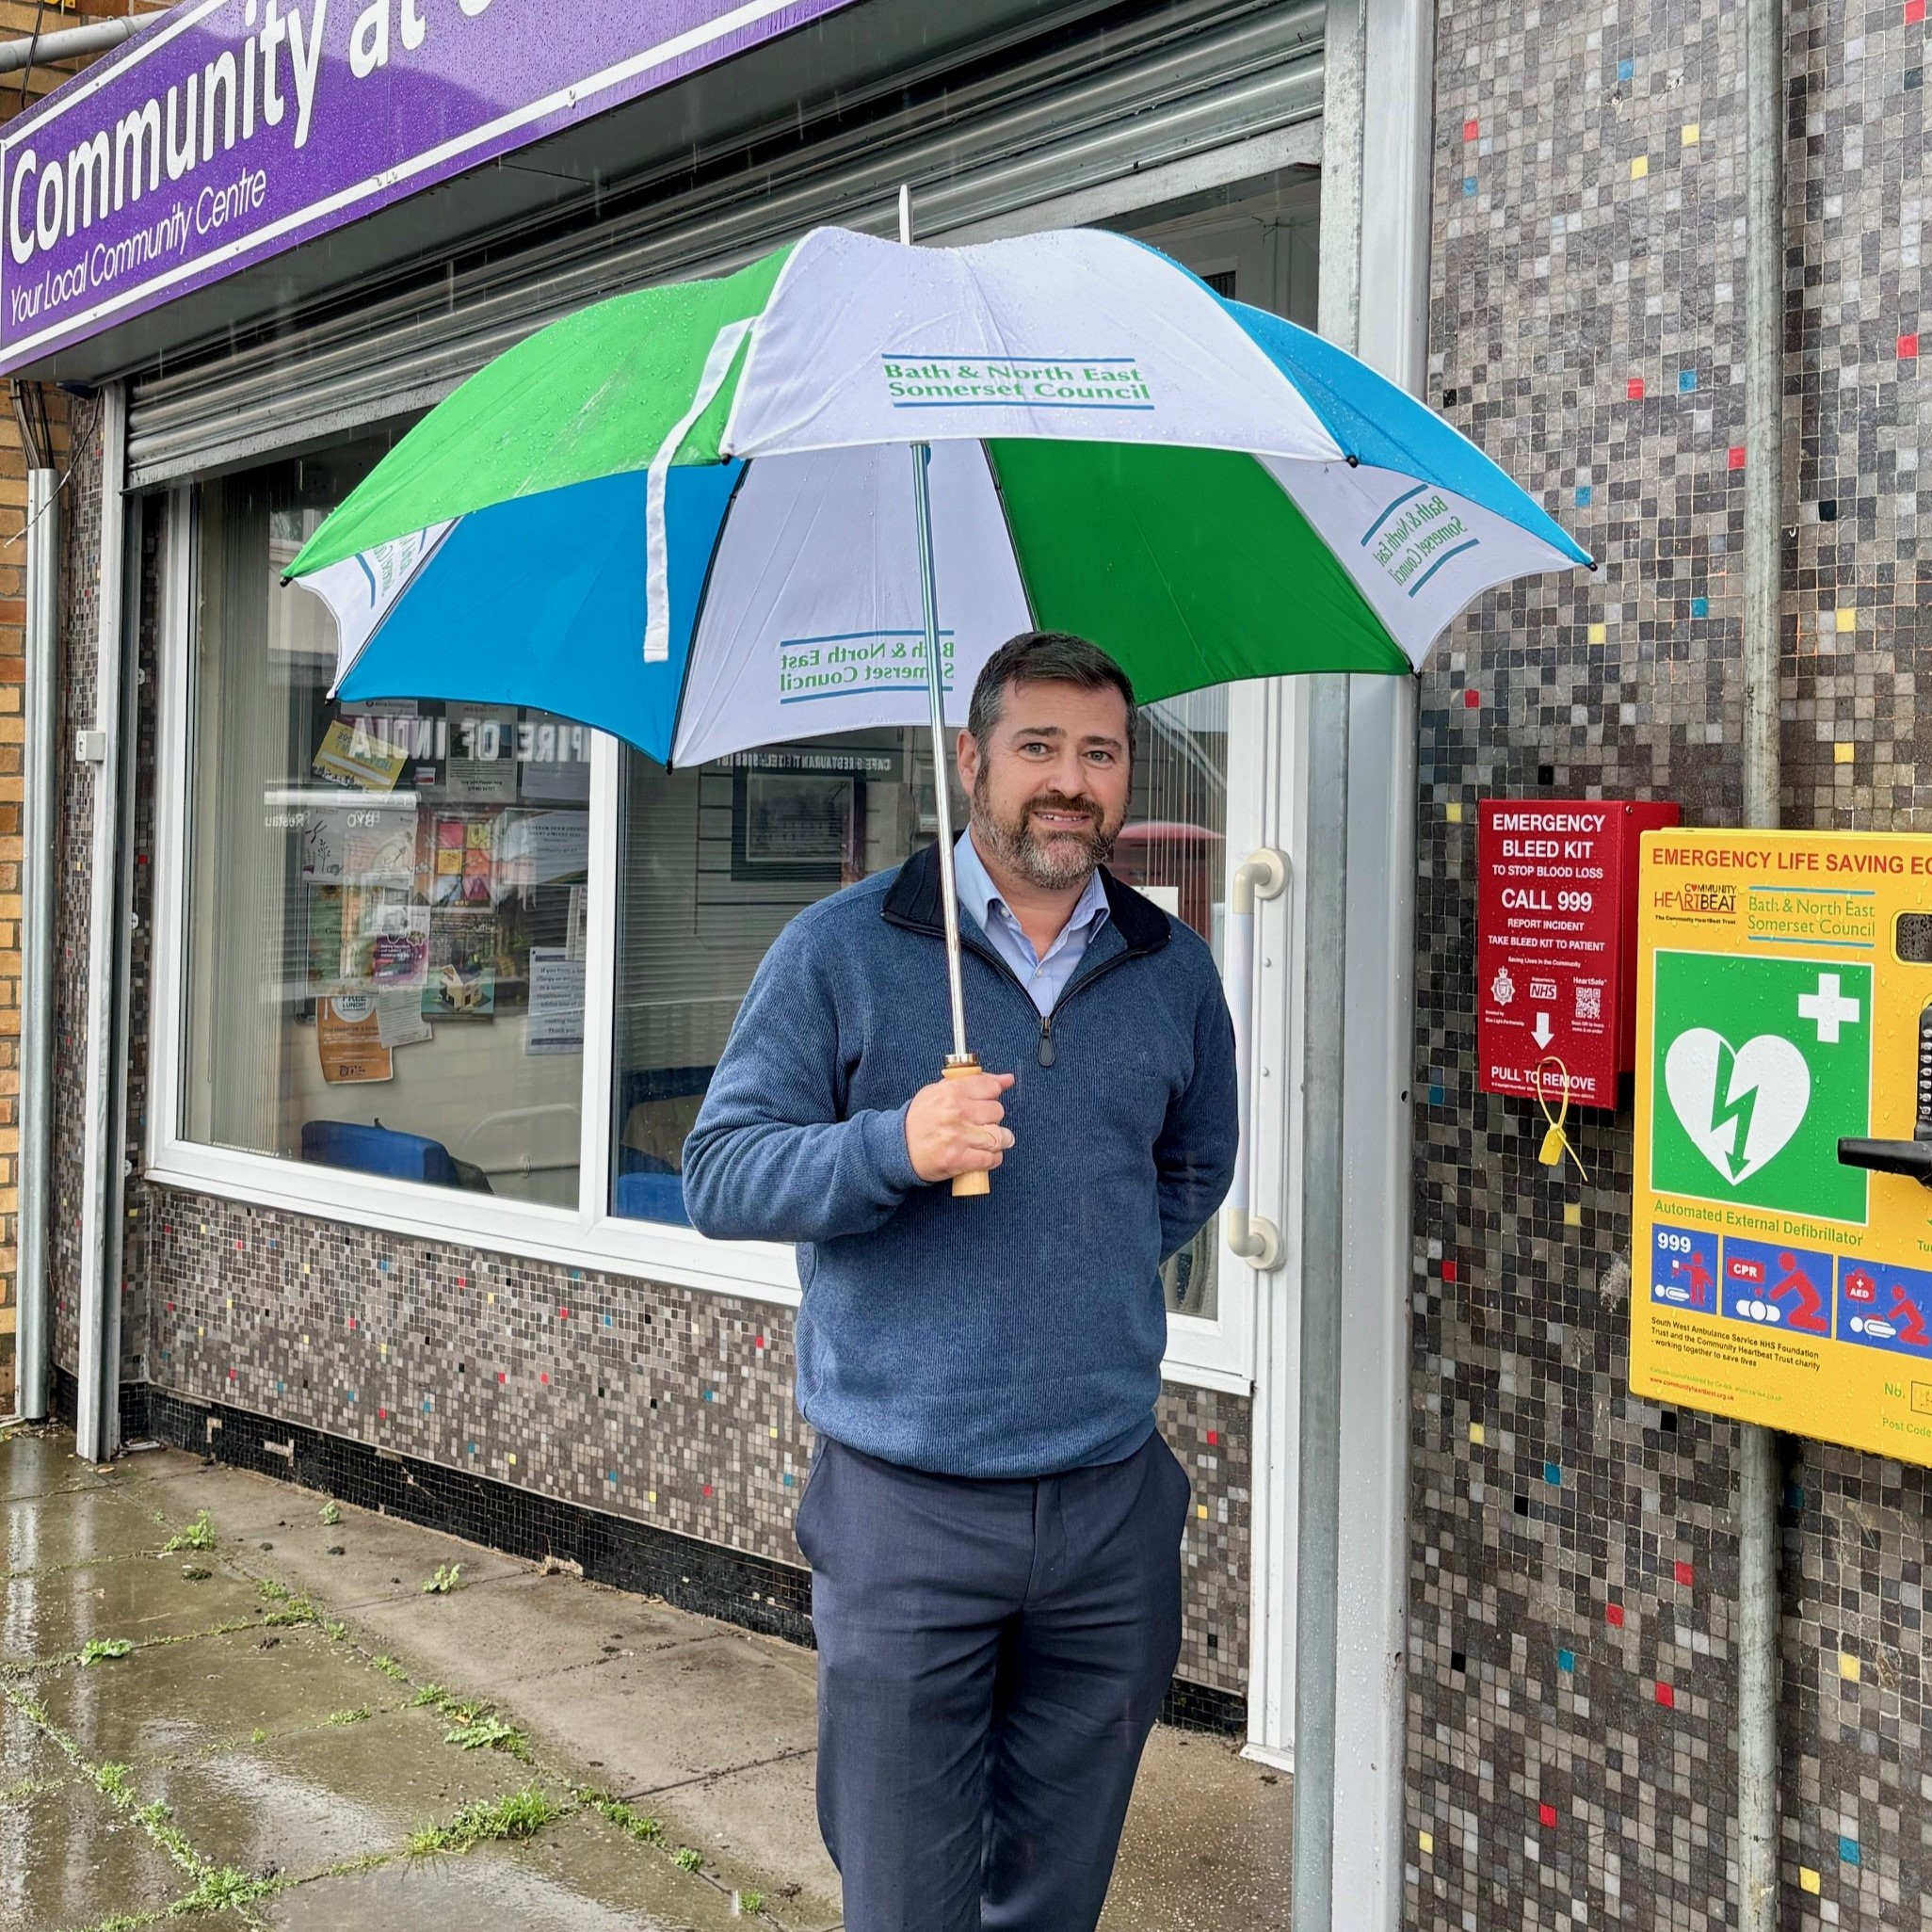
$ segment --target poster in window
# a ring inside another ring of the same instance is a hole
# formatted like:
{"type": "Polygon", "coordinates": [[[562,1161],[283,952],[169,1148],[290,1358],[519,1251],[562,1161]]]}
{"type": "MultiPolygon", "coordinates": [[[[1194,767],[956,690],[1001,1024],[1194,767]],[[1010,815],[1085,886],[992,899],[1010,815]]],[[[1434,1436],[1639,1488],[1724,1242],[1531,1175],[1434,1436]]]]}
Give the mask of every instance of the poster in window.
{"type": "Polygon", "coordinates": [[[499,944],[496,919],[488,910],[476,910],[457,905],[435,909],[430,926],[428,969],[421,994],[421,1011],[426,1017],[441,1020],[488,1020],[494,1017],[499,944]]]}
{"type": "Polygon", "coordinates": [[[385,738],[370,733],[362,717],[352,720],[338,718],[328,726],[312,764],[314,775],[344,787],[384,793],[393,790],[408,761],[404,753],[392,746],[385,738]]]}
{"type": "Polygon", "coordinates": [[[434,1029],[422,1011],[420,995],[415,989],[407,987],[397,990],[383,990],[374,996],[378,1038],[383,1046],[393,1051],[406,1045],[427,1042],[434,1038],[434,1029]]]}
{"type": "Polygon", "coordinates": [[[859,783],[850,775],[739,770],[734,773],[733,878],[739,879],[839,880],[854,868],[853,835],[859,817],[859,783]]]}
{"type": "Polygon", "coordinates": [[[382,1043],[380,1018],[374,994],[352,993],[336,995],[318,1002],[316,1033],[318,1055],[324,1080],[330,1084],[360,1084],[390,1081],[394,1071],[391,1049],[382,1043]]]}
{"type": "Polygon", "coordinates": [[[525,1047],[526,1055],[575,1055],[582,1053],[584,1035],[586,965],[582,958],[572,958],[564,948],[536,946],[529,949],[529,989],[525,1047]]]}
{"type": "Polygon", "coordinates": [[[497,880],[499,891],[583,878],[588,863],[588,815],[582,812],[544,811],[505,813],[499,823],[496,841],[497,880]]]}
{"type": "Polygon", "coordinates": [[[435,906],[456,902],[484,907],[491,903],[494,853],[494,823],[489,816],[441,814],[433,820],[431,901],[435,906]]]}
{"type": "Polygon", "coordinates": [[[378,809],[373,802],[367,807],[312,807],[303,812],[301,877],[312,884],[410,884],[415,864],[416,820],[413,810],[378,809]]]}
{"type": "Polygon", "coordinates": [[[514,708],[492,707],[459,710],[453,707],[448,714],[448,748],[443,790],[450,798],[478,803],[514,803],[518,796],[518,715],[514,708]]]}
{"type": "Polygon", "coordinates": [[[313,992],[325,991],[338,985],[346,971],[345,954],[344,891],[339,885],[314,886],[310,891],[307,910],[308,983],[313,992]]]}
{"type": "Polygon", "coordinates": [[[432,909],[416,905],[390,905],[379,908],[370,943],[369,978],[378,992],[420,990],[426,984],[432,909]]]}

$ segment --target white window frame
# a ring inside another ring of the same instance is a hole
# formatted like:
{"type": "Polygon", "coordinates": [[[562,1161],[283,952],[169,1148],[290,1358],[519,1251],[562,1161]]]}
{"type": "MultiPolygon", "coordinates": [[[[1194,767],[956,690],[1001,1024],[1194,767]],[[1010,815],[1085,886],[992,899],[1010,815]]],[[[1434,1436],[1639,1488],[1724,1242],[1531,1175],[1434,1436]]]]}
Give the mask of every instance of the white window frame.
{"type": "MultiPolygon", "coordinates": [[[[796,1308],[801,1296],[794,1250],[779,1244],[714,1241],[691,1229],[618,1217],[608,1208],[614,1132],[610,1096],[614,1069],[621,745],[604,733],[594,734],[589,784],[589,851],[579,1198],[575,1209],[466,1193],[189,1140],[183,1132],[192,808],[195,627],[200,524],[193,485],[169,490],[157,616],[157,729],[150,1092],[145,1150],[146,1178],[157,1184],[442,1244],[468,1247],[796,1308]]],[[[1248,1395],[1252,1391],[1253,1276],[1223,1250],[1220,1320],[1170,1316],[1166,1380],[1248,1395]]]]}

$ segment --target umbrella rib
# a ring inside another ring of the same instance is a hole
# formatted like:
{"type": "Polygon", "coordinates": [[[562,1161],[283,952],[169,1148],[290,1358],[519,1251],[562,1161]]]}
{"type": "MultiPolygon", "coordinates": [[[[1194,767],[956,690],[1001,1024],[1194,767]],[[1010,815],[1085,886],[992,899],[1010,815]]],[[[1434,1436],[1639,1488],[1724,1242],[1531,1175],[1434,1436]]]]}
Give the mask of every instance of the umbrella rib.
{"type": "Polygon", "coordinates": [[[1006,536],[1008,547],[1026,609],[1029,624],[1035,630],[1040,629],[1038,613],[1014,529],[1009,507],[990,442],[981,438],[976,443],[986,466],[1006,536]]]}

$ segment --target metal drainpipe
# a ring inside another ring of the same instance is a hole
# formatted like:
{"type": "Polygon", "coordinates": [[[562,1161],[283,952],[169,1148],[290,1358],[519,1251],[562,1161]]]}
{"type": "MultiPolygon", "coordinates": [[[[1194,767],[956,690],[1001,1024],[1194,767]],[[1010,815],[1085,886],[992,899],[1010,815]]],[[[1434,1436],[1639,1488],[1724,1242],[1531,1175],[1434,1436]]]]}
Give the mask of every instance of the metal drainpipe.
{"type": "MultiPolygon", "coordinates": [[[[1782,186],[1784,99],[1783,0],[1748,0],[1747,29],[1746,451],[1743,816],[1747,827],[1775,829],[1780,820],[1779,665],[1783,260],[1782,186]]],[[[1739,1430],[1738,1849],[1740,1932],[1777,1932],[1779,1867],[1777,1708],[1778,1700],[1778,1475],[1771,1431],[1746,1424],[1739,1430]]]]}
{"type": "MultiPolygon", "coordinates": [[[[1344,1253],[1344,1110],[1348,865],[1349,680],[1336,673],[1312,677],[1309,683],[1302,1185],[1293,1819],[1292,1922],[1299,1932],[1330,1932],[1335,1925],[1334,1879],[1341,1461],[1342,1330],[1344,1253]]],[[[1366,25],[1363,0],[1329,0],[1326,19],[1319,312],[1320,333],[1344,349],[1355,351],[1360,339],[1366,25]]]]}
{"type": "Polygon", "coordinates": [[[121,44],[144,29],[157,15],[149,15],[98,23],[0,43],[0,73],[62,59],[100,54],[121,44]]]}
{"type": "Polygon", "coordinates": [[[52,468],[33,468],[27,478],[26,610],[21,930],[22,970],[17,1251],[17,1413],[27,1420],[47,1415],[51,1236],[55,921],[58,798],[59,608],[58,475],[52,468]]]}

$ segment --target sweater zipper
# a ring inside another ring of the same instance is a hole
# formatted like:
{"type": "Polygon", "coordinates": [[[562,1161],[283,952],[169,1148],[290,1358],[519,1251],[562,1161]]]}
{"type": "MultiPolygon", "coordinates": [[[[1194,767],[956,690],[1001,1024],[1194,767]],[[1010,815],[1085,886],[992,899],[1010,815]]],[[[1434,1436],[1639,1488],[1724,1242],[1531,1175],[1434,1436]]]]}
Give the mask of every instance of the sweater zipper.
{"type": "MultiPolygon", "coordinates": [[[[1054,1023],[1068,1003],[1091,984],[1117,968],[1143,955],[1136,951],[1127,951],[1106,960],[1066,989],[1050,1011],[1040,1017],[1040,1036],[1037,1055],[1038,1065],[1051,1068],[1055,1062],[1056,1054],[1052,1036],[1054,1023]]],[[[1017,986],[1019,980],[1008,972],[1017,986]]]]}
{"type": "MultiPolygon", "coordinates": [[[[1054,1022],[1071,998],[1117,968],[1144,955],[1145,949],[1125,951],[1105,961],[1076,980],[1066,990],[1051,1010],[1039,1018],[1039,1038],[1037,1050],[1038,1065],[1052,1068],[1057,1057],[1052,1036],[1054,1022]]],[[[990,948],[983,948],[962,933],[962,945],[990,964],[1032,1004],[1032,996],[1007,963],[990,948]]]]}

